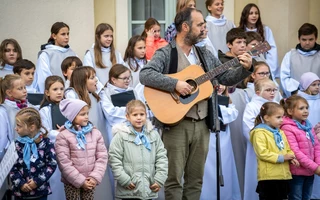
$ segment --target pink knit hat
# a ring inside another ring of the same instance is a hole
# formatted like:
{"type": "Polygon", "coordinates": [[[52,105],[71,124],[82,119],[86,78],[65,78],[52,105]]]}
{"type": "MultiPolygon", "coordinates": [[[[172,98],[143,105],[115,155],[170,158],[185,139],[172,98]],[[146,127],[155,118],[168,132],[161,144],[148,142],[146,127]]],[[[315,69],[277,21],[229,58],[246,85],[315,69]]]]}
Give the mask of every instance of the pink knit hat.
{"type": "Polygon", "coordinates": [[[315,73],[311,72],[305,72],[307,73],[303,73],[300,79],[300,86],[303,91],[307,90],[310,85],[315,81],[320,79],[315,73]]]}
{"type": "Polygon", "coordinates": [[[75,119],[77,115],[81,110],[84,106],[87,106],[87,103],[81,100],[77,99],[64,99],[59,103],[59,107],[62,114],[64,116],[71,122],[75,119]]]}

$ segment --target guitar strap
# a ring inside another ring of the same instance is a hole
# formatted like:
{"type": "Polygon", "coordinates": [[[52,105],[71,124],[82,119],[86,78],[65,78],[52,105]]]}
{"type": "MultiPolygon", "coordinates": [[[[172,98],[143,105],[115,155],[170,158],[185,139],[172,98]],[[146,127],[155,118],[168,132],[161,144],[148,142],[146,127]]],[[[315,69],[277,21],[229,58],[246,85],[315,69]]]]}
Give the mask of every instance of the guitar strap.
{"type": "Polygon", "coordinates": [[[169,70],[169,74],[172,74],[177,72],[178,64],[178,55],[176,47],[172,47],[172,45],[170,44],[172,48],[171,50],[170,59],[169,70]]]}

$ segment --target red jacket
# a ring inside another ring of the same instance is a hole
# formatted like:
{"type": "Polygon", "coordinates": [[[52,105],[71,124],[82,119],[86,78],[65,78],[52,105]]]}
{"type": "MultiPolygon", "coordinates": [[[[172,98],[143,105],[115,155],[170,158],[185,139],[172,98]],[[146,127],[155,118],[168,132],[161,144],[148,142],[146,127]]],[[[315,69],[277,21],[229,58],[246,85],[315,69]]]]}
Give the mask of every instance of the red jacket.
{"type": "Polygon", "coordinates": [[[151,60],[152,57],[157,49],[161,48],[167,45],[168,43],[165,39],[161,38],[155,40],[154,37],[147,37],[146,40],[146,58],[148,61],[151,60]]]}

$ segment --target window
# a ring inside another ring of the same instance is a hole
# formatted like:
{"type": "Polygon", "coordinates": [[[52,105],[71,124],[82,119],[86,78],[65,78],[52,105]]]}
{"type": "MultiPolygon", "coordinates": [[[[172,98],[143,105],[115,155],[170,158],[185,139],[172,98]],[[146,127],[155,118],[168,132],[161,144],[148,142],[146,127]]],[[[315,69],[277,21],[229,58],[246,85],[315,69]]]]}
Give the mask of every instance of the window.
{"type": "Polygon", "coordinates": [[[144,24],[147,19],[151,17],[155,18],[159,22],[161,26],[161,36],[163,37],[165,31],[168,26],[173,22],[174,18],[175,9],[176,1],[174,0],[129,0],[129,7],[128,5],[129,13],[129,29],[128,27],[129,33],[129,38],[135,35],[139,35],[143,32],[144,28],[144,24]]]}

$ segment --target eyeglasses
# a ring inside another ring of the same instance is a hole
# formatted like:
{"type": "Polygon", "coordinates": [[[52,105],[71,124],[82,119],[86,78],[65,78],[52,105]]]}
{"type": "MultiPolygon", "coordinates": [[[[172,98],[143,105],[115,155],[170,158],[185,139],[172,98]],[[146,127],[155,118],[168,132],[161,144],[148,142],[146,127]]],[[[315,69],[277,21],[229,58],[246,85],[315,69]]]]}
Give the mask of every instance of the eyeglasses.
{"type": "Polygon", "coordinates": [[[257,73],[257,74],[262,77],[269,76],[270,74],[270,72],[261,72],[257,73]]]}
{"type": "Polygon", "coordinates": [[[128,77],[121,77],[123,78],[119,77],[116,79],[120,79],[126,82],[131,81],[132,80],[132,76],[128,77]]]}
{"type": "Polygon", "coordinates": [[[263,90],[269,93],[273,92],[274,93],[278,91],[278,89],[276,88],[270,88],[263,90]]]}

